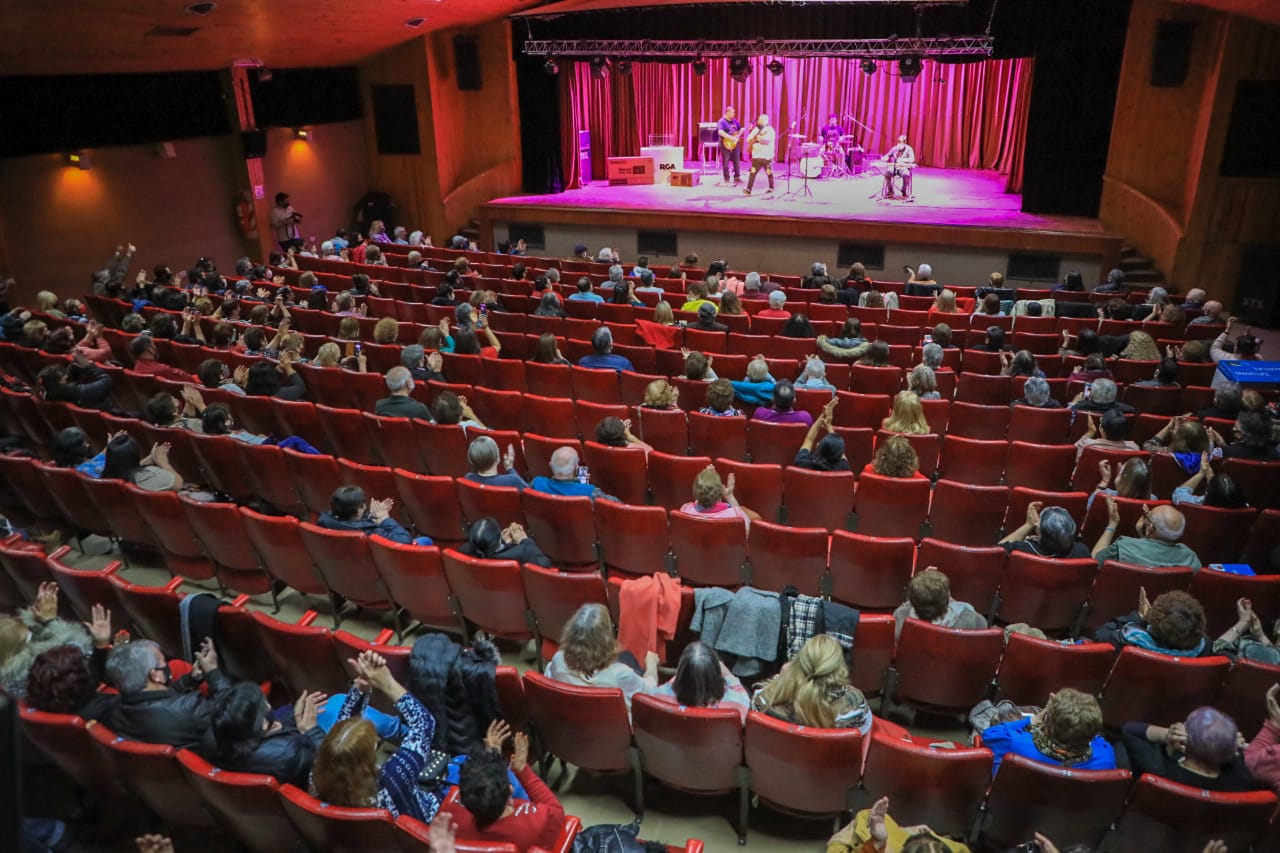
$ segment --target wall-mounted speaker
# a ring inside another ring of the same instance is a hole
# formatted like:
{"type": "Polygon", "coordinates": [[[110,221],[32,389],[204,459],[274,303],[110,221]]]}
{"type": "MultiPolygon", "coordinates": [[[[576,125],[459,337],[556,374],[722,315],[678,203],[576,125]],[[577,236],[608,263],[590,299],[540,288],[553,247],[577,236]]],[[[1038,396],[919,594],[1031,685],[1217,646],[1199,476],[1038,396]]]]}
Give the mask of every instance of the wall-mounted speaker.
{"type": "Polygon", "coordinates": [[[842,270],[846,270],[856,262],[862,263],[867,270],[883,270],[885,263],[885,246],[881,244],[865,244],[853,242],[841,242],[838,247],[837,258],[837,267],[842,270]]]}
{"type": "Polygon", "coordinates": [[[1175,88],[1183,85],[1187,77],[1196,23],[1192,21],[1164,20],[1158,23],[1155,38],[1153,42],[1150,81],[1151,87],[1164,87],[1175,88]]]}
{"type": "Polygon", "coordinates": [[[384,154],[416,155],[421,153],[414,86],[405,84],[391,85],[375,85],[371,87],[371,98],[374,115],[375,134],[378,153],[384,154]]]}

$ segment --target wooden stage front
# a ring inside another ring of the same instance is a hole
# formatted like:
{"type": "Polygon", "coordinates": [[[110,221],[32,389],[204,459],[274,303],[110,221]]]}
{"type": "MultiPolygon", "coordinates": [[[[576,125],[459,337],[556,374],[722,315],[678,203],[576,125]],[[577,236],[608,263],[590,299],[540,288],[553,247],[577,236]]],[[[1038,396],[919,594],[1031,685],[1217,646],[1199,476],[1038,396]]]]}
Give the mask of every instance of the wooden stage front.
{"type": "Polygon", "coordinates": [[[914,177],[915,201],[873,199],[881,179],[871,171],[850,179],[809,181],[810,196],[803,195],[801,179],[792,178],[789,194],[786,177],[778,176],[774,194],[764,193],[767,183],[761,173],[751,196],[744,195],[746,172],[741,186],[722,184],[719,172],[705,174],[701,185],[689,188],[663,186],[611,186],[603,182],[557,194],[497,198],[481,206],[481,234],[493,234],[495,225],[509,224],[687,232],[709,232],[771,239],[818,238],[896,245],[920,245],[982,250],[989,252],[1038,252],[1095,258],[1102,271],[1118,265],[1123,237],[1106,231],[1096,219],[1021,213],[1021,195],[1004,193],[1004,176],[988,171],[918,168],[914,177]]]}

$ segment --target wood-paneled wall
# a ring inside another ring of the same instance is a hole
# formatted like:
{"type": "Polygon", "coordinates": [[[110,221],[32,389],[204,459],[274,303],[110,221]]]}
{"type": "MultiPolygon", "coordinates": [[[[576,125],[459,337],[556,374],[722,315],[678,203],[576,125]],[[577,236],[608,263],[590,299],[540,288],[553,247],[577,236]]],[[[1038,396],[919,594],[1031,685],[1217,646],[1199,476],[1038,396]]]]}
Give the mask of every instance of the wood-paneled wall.
{"type": "MultiPolygon", "coordinates": [[[[1210,10],[1158,0],[1134,0],[1106,172],[1100,217],[1106,228],[1124,234],[1129,242],[1154,260],[1177,290],[1203,286],[1228,306],[1232,304],[1243,246],[1275,240],[1280,236],[1280,181],[1273,179],[1222,178],[1218,175],[1237,84],[1243,80],[1276,79],[1280,74],[1280,28],[1210,10]],[[1187,79],[1180,88],[1154,88],[1149,83],[1152,49],[1158,22],[1167,19],[1196,22],[1187,79]]],[[[1259,139],[1257,144],[1274,145],[1276,141],[1259,139]]]]}
{"type": "Polygon", "coordinates": [[[405,224],[427,230],[439,243],[476,215],[480,204],[496,196],[518,192],[521,180],[519,123],[509,22],[501,20],[464,32],[476,39],[482,68],[482,88],[477,91],[460,91],[457,85],[453,38],[464,31],[448,30],[429,35],[379,55],[361,66],[362,84],[365,88],[367,137],[374,188],[390,193],[400,206],[405,224]],[[410,84],[414,85],[421,150],[420,155],[386,155],[377,153],[369,86],[381,84],[410,84]]]}

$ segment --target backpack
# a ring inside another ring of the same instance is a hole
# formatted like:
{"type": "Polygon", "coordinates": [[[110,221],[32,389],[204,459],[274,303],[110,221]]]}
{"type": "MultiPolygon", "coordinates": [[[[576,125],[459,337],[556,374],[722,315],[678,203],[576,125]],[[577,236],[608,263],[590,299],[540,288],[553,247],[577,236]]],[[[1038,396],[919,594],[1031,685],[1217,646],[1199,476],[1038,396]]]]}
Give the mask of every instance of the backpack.
{"type": "Polygon", "coordinates": [[[659,842],[642,842],[637,838],[640,824],[638,819],[629,825],[611,824],[602,824],[583,829],[574,840],[573,853],[665,853],[667,847],[659,842]]]}
{"type": "Polygon", "coordinates": [[[406,687],[427,709],[436,720],[433,748],[451,755],[466,754],[480,747],[489,724],[502,716],[496,688],[496,665],[499,658],[496,646],[479,636],[474,645],[465,649],[444,634],[431,633],[416,639],[411,652],[406,687]]]}

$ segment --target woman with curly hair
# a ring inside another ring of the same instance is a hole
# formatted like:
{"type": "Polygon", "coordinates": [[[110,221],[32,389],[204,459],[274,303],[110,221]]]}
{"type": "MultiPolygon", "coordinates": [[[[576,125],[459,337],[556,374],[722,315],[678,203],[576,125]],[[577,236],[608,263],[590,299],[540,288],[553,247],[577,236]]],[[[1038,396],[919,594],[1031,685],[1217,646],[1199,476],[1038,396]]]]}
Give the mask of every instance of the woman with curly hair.
{"type": "Polygon", "coordinates": [[[865,466],[863,473],[871,473],[886,477],[928,479],[918,471],[918,455],[908,440],[902,435],[891,435],[877,446],[872,462],[865,466]]]}
{"type": "Polygon", "coordinates": [[[1213,654],[1212,645],[1205,635],[1206,617],[1201,603],[1186,591],[1172,590],[1161,594],[1153,602],[1148,600],[1144,589],[1140,589],[1137,612],[1114,619],[1094,631],[1094,641],[1111,643],[1118,648],[1132,646],[1160,654],[1179,657],[1199,657],[1213,654]]]}
{"type": "Polygon", "coordinates": [[[923,410],[919,397],[912,391],[900,391],[894,398],[891,414],[882,421],[881,429],[886,432],[901,434],[924,435],[932,432],[923,410]]]}
{"type": "Polygon", "coordinates": [[[678,388],[665,379],[659,379],[651,382],[646,387],[642,407],[651,409],[666,410],[675,410],[678,397],[678,388]]]}
{"type": "Polygon", "coordinates": [[[752,709],[792,723],[818,728],[853,728],[865,735],[871,730],[873,718],[864,695],[848,683],[848,670],[841,645],[831,635],[819,634],[810,638],[793,660],[789,661],[778,675],[761,685],[752,700],[752,709]]]}
{"type": "Polygon", "coordinates": [[[629,708],[632,696],[637,693],[652,694],[658,686],[658,654],[647,652],[643,675],[638,662],[630,652],[619,652],[611,619],[607,608],[601,604],[586,604],[579,608],[565,625],[560,638],[560,647],[546,668],[546,677],[576,686],[619,688],[629,708]]]}
{"type": "Polygon", "coordinates": [[[1129,340],[1127,346],[1118,354],[1121,359],[1159,362],[1162,356],[1159,349],[1151,335],[1141,331],[1134,331],[1129,334],[1129,340]]]}

